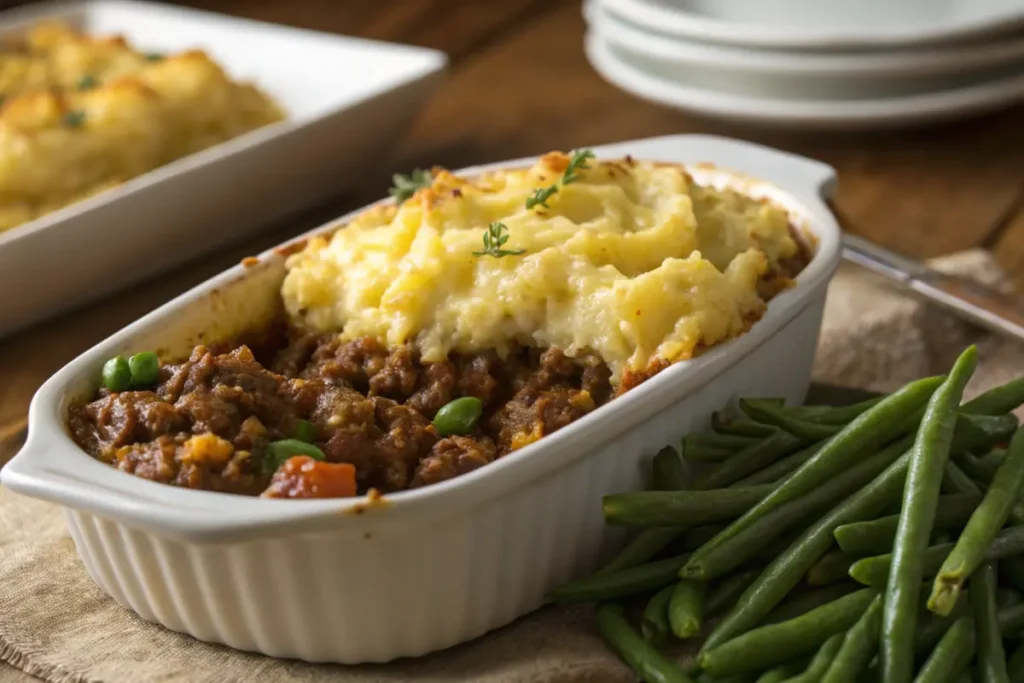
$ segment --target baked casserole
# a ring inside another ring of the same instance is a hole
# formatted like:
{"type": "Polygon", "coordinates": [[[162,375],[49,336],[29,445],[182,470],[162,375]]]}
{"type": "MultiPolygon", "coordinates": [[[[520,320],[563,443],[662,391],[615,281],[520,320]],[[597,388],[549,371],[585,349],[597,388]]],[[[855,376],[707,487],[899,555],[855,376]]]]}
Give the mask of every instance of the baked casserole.
{"type": "Polygon", "coordinates": [[[198,489],[286,498],[347,496],[374,490],[385,493],[428,485],[474,470],[562,428],[671,365],[743,334],[764,315],[768,300],[788,286],[811,258],[811,247],[781,207],[737,192],[696,183],[682,166],[630,159],[598,161],[588,152],[552,152],[530,167],[461,178],[439,168],[398,184],[395,202],[376,205],[331,233],[311,238],[288,257],[281,293],[282,320],[241,343],[196,347],[188,359],[159,364],[152,353],[111,360],[104,369],[105,385],[91,401],[71,406],[70,427],[76,442],[99,460],[147,479],[198,489]]]}
{"type": "Polygon", "coordinates": [[[215,61],[198,49],[170,55],[141,52],[120,37],[93,37],[60,23],[41,23],[0,50],[0,232],[117,185],[173,161],[284,118],[277,104],[253,85],[232,80],[215,61]]]}

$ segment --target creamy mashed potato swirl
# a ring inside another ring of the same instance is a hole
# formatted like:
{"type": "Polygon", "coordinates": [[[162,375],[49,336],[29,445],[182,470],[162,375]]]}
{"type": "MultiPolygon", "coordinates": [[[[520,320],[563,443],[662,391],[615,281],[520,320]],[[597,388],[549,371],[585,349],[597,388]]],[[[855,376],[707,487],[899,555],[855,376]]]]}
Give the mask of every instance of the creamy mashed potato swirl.
{"type": "Polygon", "coordinates": [[[492,348],[502,355],[516,345],[560,348],[571,356],[587,349],[598,354],[610,367],[617,382],[625,371],[648,372],[743,333],[762,315],[766,305],[758,290],[765,278],[782,277],[779,265],[799,253],[784,210],[732,191],[699,186],[678,166],[632,161],[591,161],[578,180],[560,188],[544,207],[524,208],[534,190],[556,183],[569,163],[568,155],[551,152],[529,169],[496,172],[465,180],[444,171],[435,172],[434,182],[397,207],[388,205],[369,210],[329,236],[313,238],[302,251],[289,257],[282,293],[287,312],[300,326],[319,331],[339,331],[344,338],[373,337],[390,347],[413,343],[425,361],[441,361],[452,351],[468,353],[492,348]],[[478,255],[486,228],[496,221],[507,227],[506,250],[523,250],[522,254],[501,256],[478,255]]]}

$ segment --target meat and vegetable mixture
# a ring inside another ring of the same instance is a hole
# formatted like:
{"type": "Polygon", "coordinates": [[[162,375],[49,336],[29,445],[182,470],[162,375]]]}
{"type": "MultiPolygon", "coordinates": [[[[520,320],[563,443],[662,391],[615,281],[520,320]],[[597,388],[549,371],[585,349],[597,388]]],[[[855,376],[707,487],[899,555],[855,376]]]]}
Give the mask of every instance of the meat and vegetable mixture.
{"type": "Polygon", "coordinates": [[[290,337],[269,333],[260,344],[220,350],[198,346],[184,363],[162,366],[151,351],[109,361],[102,372],[105,387],[94,401],[71,408],[71,430],[77,442],[92,455],[120,469],[148,479],[198,489],[286,498],[351,496],[371,491],[391,492],[428,485],[474,470],[565,426],[674,363],[743,334],[763,315],[768,300],[790,285],[812,256],[782,209],[768,201],[695,183],[683,167],[634,160],[598,161],[590,150],[545,155],[533,167],[462,179],[440,169],[396,180],[395,203],[370,209],[329,236],[314,237],[288,257],[281,295],[290,337]]]}
{"type": "Polygon", "coordinates": [[[71,429],[75,440],[92,455],[126,472],[156,481],[193,488],[267,497],[345,497],[373,489],[390,492],[427,485],[471,471],[566,425],[610,399],[612,391],[609,368],[592,354],[572,359],[555,349],[544,351],[522,348],[501,361],[494,352],[452,357],[451,361],[423,364],[408,346],[389,351],[369,338],[341,343],[335,335],[296,337],[263,365],[246,345],[223,354],[199,345],[186,362],[154,369],[152,353],[108,362],[99,399],[72,408],[71,429]]]}

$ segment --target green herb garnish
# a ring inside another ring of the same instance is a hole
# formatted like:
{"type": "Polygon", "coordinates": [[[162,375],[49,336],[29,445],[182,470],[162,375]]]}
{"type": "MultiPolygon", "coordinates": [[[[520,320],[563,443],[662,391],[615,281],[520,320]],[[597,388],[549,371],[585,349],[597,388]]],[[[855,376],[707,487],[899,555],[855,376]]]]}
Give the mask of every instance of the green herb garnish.
{"type": "Polygon", "coordinates": [[[399,205],[414,195],[417,190],[428,187],[433,183],[433,176],[430,171],[421,169],[415,169],[410,175],[396,174],[393,175],[393,186],[389,191],[399,205]]]}
{"type": "Polygon", "coordinates": [[[81,77],[76,84],[76,88],[80,91],[84,91],[94,89],[98,84],[97,80],[93,75],[86,74],[81,77]]]}
{"type": "Polygon", "coordinates": [[[484,250],[472,252],[476,256],[484,256],[488,255],[498,258],[510,255],[517,255],[525,253],[526,249],[520,250],[507,250],[500,248],[509,240],[508,229],[503,223],[497,222],[492,222],[483,235],[483,240],[484,250]]]}
{"type": "Polygon", "coordinates": [[[80,110],[74,110],[66,113],[63,118],[65,125],[72,128],[78,128],[85,124],[86,117],[85,112],[80,110]]]}
{"type": "Polygon", "coordinates": [[[154,52],[150,52],[143,55],[145,60],[151,62],[155,62],[162,61],[165,57],[164,53],[154,52]]]}
{"type": "Polygon", "coordinates": [[[547,201],[564,186],[580,179],[579,171],[590,168],[587,162],[596,156],[590,149],[574,151],[569,162],[560,180],[553,185],[535,190],[532,196],[527,199],[525,205],[528,210],[538,206],[548,208],[547,201]]]}

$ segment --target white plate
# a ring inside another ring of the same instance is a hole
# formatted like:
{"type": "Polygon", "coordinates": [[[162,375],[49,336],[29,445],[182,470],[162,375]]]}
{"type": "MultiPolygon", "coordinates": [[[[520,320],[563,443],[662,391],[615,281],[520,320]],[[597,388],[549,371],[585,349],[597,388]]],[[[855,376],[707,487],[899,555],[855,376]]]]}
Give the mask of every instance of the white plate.
{"type": "Polygon", "coordinates": [[[1024,27],[1024,3],[1020,0],[856,0],[852,2],[812,0],[642,0],[603,0],[608,9],[629,20],[653,30],[703,41],[754,46],[831,50],[932,43],[967,40],[1024,27]]]}
{"type": "Polygon", "coordinates": [[[874,128],[913,125],[957,118],[1002,108],[1024,101],[1024,72],[957,89],[890,98],[850,100],[775,99],[719,91],[683,80],[691,74],[681,70],[671,79],[653,70],[664,66],[646,61],[617,50],[591,32],[585,40],[587,57],[597,72],[612,84],[641,98],[683,110],[714,117],[751,123],[824,129],[874,128]]]}
{"type": "Polygon", "coordinates": [[[289,119],[252,132],[167,165],[106,192],[0,234],[0,336],[158,273],[342,192],[406,126],[445,68],[446,56],[436,51],[320,33],[159,4],[118,0],[34,5],[0,14],[0,34],[8,35],[44,18],[58,18],[97,33],[121,33],[145,50],[174,51],[197,47],[207,50],[233,77],[252,80],[280,102],[289,119]]]}
{"type": "Polygon", "coordinates": [[[788,51],[772,51],[706,44],[653,34],[608,12],[597,2],[590,0],[585,4],[584,12],[592,31],[618,51],[643,61],[647,71],[670,80],[722,92],[779,99],[878,99],[962,88],[986,80],[1015,75],[1024,71],[1024,34],[989,44],[956,46],[942,49],[926,48],[894,52],[852,53],[812,53],[788,51]]]}
{"type": "Polygon", "coordinates": [[[698,67],[804,77],[857,78],[917,78],[925,76],[953,74],[1002,66],[1024,60],[1024,33],[1016,33],[991,39],[983,43],[855,52],[811,52],[795,50],[772,50],[706,43],[651,32],[608,10],[600,0],[585,0],[584,15],[590,25],[612,43],[650,57],[698,67]]]}

